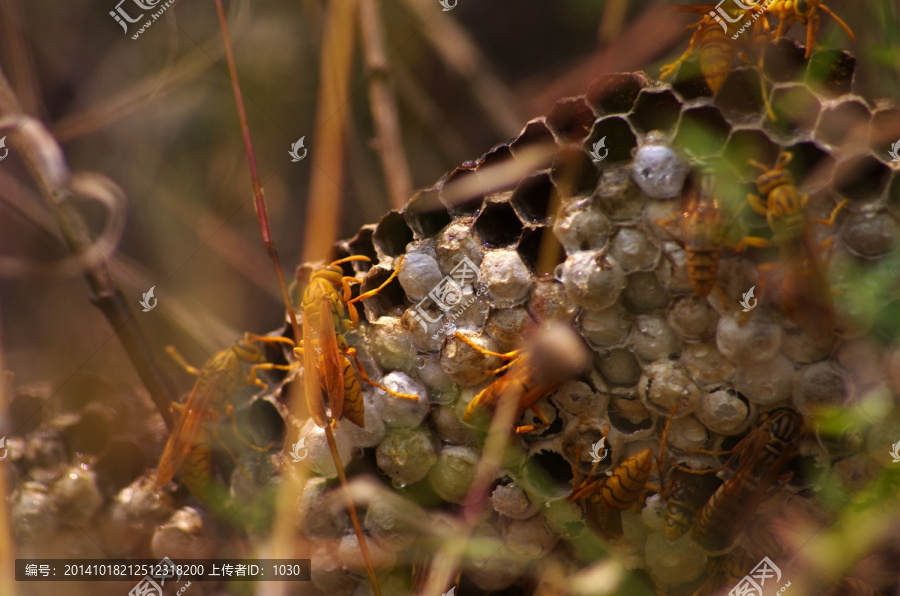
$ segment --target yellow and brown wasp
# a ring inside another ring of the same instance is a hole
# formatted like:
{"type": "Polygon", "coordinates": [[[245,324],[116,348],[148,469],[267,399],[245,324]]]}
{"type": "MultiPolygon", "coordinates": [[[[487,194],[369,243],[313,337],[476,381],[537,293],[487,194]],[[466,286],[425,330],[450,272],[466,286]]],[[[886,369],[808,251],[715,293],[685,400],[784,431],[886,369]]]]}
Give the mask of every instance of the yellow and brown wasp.
{"type": "Polygon", "coordinates": [[[540,421],[540,425],[531,424],[515,426],[513,431],[518,434],[530,432],[549,424],[549,420],[537,404],[538,400],[551,394],[570,378],[580,373],[587,365],[586,349],[568,328],[552,327],[537,335],[532,348],[527,350],[521,349],[503,353],[486,350],[459,332],[453,336],[484,355],[496,357],[507,363],[492,371],[493,375],[501,375],[482,390],[469,402],[463,414],[463,421],[469,424],[476,424],[479,413],[494,414],[502,400],[512,399],[517,400],[516,421],[530,409],[540,421]],[[544,354],[548,347],[551,351],[553,346],[558,346],[565,352],[563,358],[559,357],[562,352],[544,354]],[[536,357],[535,351],[542,355],[536,357]],[[538,362],[545,363],[539,366],[538,362]]]}
{"type": "Polygon", "coordinates": [[[841,19],[826,6],[823,0],[774,0],[766,6],[766,12],[776,18],[778,22],[774,38],[778,39],[788,32],[796,21],[807,27],[805,58],[809,57],[815,45],[815,40],[820,23],[819,10],[831,16],[846,33],[852,41],[856,41],[855,35],[845,22],[841,19]]]}
{"type": "Polygon", "coordinates": [[[760,265],[761,290],[771,283],[769,272],[781,270],[780,296],[782,307],[786,315],[814,339],[827,339],[833,330],[834,314],[830,285],[825,272],[826,266],[819,254],[830,248],[832,238],[817,244],[810,228],[810,222],[832,227],[840,210],[847,204],[846,198],[836,205],[827,219],[811,218],[807,214],[808,195],[800,193],[794,183],[792,175],[786,168],[792,159],[791,152],[781,152],[773,169],[752,160],[749,164],[761,171],[755,182],[761,196],[749,194],[747,200],[752,210],[765,217],[772,234],[771,239],[750,236],[741,239],[734,249],[740,253],[745,246],[766,247],[774,245],[779,248],[779,262],[760,265]]]}
{"type": "Polygon", "coordinates": [[[719,289],[720,297],[722,293],[716,281],[726,228],[723,222],[721,207],[712,187],[712,176],[708,174],[703,176],[699,185],[691,175],[685,185],[683,208],[673,216],[656,222],[673,237],[685,250],[688,275],[692,287],[696,295],[703,298],[709,295],[714,287],[719,289]]]}
{"type": "MultiPolygon", "coordinates": [[[[233,410],[235,405],[240,405],[240,395],[268,387],[258,376],[258,371],[277,369],[288,370],[290,366],[269,363],[260,345],[267,343],[293,343],[288,338],[261,336],[248,333],[229,348],[215,355],[199,370],[190,365],[170,346],[167,350],[183,368],[198,378],[184,405],[173,405],[180,413],[160,459],[156,481],[158,487],[164,487],[180,470],[185,486],[201,500],[208,500],[211,480],[212,439],[217,439],[217,443],[237,462],[235,455],[218,437],[217,423],[223,415],[229,418],[234,426],[233,410]],[[249,364],[249,371],[244,369],[249,364]]],[[[235,427],[235,436],[242,438],[235,427]]]]}
{"type": "MultiPolygon", "coordinates": [[[[595,463],[590,473],[582,482],[578,483],[577,464],[580,460],[580,453],[577,449],[575,459],[576,464],[573,468],[573,490],[567,500],[572,501],[587,499],[586,508],[586,517],[592,529],[612,538],[622,537],[621,512],[642,503],[653,468],[654,455],[652,448],[646,448],[624,459],[609,475],[591,480],[599,462],[595,463]]],[[[662,432],[659,457],[657,459],[660,478],[662,478],[662,464],[667,434],[672,418],[677,410],[677,405],[668,417],[662,432]]]]}
{"type": "MultiPolygon", "coordinates": [[[[665,80],[674,74],[682,63],[688,60],[696,50],[701,72],[709,88],[715,93],[720,90],[728,76],[738,50],[738,41],[732,37],[737,34],[743,20],[749,13],[751,9],[738,7],[738,3],[729,3],[727,7],[713,5],[673,6],[672,10],[702,14],[700,20],[686,28],[695,30],[689,41],[688,48],[676,61],[661,68],[660,80],[665,80]]],[[[764,18],[753,22],[754,36],[759,37],[758,29],[767,25],[764,18]]]]}
{"type": "Polygon", "coordinates": [[[709,552],[719,552],[731,546],[737,536],[743,532],[759,504],[765,500],[769,487],[793,460],[797,452],[797,444],[803,424],[799,414],[788,408],[780,408],[760,415],[757,426],[735,446],[734,453],[726,464],[727,469],[734,463],[734,473],[713,494],[697,514],[692,529],[692,538],[709,552]]]}
{"type": "Polygon", "coordinates": [[[356,350],[348,345],[344,332],[357,326],[360,318],[354,303],[375,295],[390,283],[398,274],[403,262],[402,256],[395,270],[379,287],[351,298],[351,283],[360,283],[356,277],[345,276],[339,265],[354,261],[369,261],[368,257],[357,255],[335,261],[313,272],[302,296],[302,344],[294,348],[295,355],[303,364],[303,380],[306,399],[310,414],[316,424],[324,428],[329,422],[322,396],[327,397],[330,410],[330,424],[334,427],[342,416],[358,426],[365,427],[364,404],[358,380],[350,359],[355,361],[359,375],[363,380],[393,396],[404,399],[417,400],[417,395],[400,393],[370,379],[356,356],[356,350]]]}
{"type": "Polygon", "coordinates": [[[718,470],[701,470],[697,471],[677,466],[671,470],[666,486],[661,495],[665,504],[664,515],[663,536],[670,541],[674,541],[683,535],[691,528],[696,514],[722,483],[713,473],[718,470]]]}

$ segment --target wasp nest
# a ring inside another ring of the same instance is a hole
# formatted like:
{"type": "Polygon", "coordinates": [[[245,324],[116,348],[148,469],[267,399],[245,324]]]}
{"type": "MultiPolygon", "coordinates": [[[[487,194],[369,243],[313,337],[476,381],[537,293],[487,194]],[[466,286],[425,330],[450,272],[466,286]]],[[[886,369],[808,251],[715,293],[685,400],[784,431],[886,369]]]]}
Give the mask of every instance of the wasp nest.
{"type": "MultiPolygon", "coordinates": [[[[763,80],[777,119],[766,117],[756,68],[736,67],[715,96],[697,73],[682,69],[672,84],[658,84],[642,73],[605,75],[594,82],[584,96],[560,100],[548,115],[528,122],[520,135],[457,169],[336,248],[337,256],[367,255],[374,264],[352,262],[364,291],[378,287],[404,256],[398,279],[364,303],[364,322],[346,338],[357,349],[368,376],[399,392],[419,395],[419,401],[399,400],[365,384],[366,429],[341,421],[335,436],[349,475],[378,475],[390,493],[363,506],[368,543],[387,594],[413,593],[410,552],[429,553],[435,536],[450,535],[481,460],[483,434],[462,420],[467,406],[506,362],[494,354],[526,347],[537,328],[557,322],[575,329],[592,356],[587,370],[552,386],[537,402],[546,422],[527,411],[514,424],[538,428],[511,436],[512,446],[486,496],[484,514],[472,531],[473,551],[463,561],[460,593],[565,593],[556,581],[611,556],[594,524],[585,518],[585,499],[569,501],[574,474],[601,478],[632,457],[655,462],[648,478],[652,495],[671,477],[659,478],[655,464],[667,419],[666,468],[720,468],[726,458],[696,452],[728,449],[757,425],[759,414],[786,407],[808,417],[824,405],[851,405],[862,392],[888,382],[872,361],[882,356],[867,335],[874,319],[840,306],[834,335],[814,339],[765,300],[745,318],[738,303],[757,281],[756,262],[725,248],[715,284],[722,290],[700,299],[693,291],[684,248],[658,225],[681,208],[680,194],[691,171],[713,162],[724,163],[734,186],[756,193],[750,159],[771,165],[782,150],[793,154],[792,169],[814,217],[823,217],[844,198],[849,202],[828,232],[835,244],[830,273],[837,288],[848,271],[878,269],[895,246],[900,206],[900,177],[886,158],[890,143],[879,131],[900,124],[900,109],[867,101],[852,93],[854,57],[842,52],[820,52],[804,62],[802,48],[783,40],[769,48],[763,80]],[[502,174],[511,164],[527,172],[513,179],[502,174]],[[598,465],[592,461],[599,442],[605,451],[598,465]],[[548,154],[551,160],[535,170],[530,164],[548,154]]],[[[90,404],[69,420],[48,420],[34,426],[53,440],[18,448],[29,477],[16,477],[11,507],[25,549],[58,525],[96,518],[108,529],[104,547],[126,554],[166,541],[189,553],[207,523],[197,511],[147,497],[147,480],[121,471],[155,442],[105,437],[107,408],[90,404]],[[80,440],[97,456],[83,467],[74,453],[80,440]]],[[[689,593],[704,585],[728,589],[735,583],[733,566],[781,556],[783,545],[766,530],[780,509],[767,503],[730,553],[705,551],[685,529],[669,533],[663,521],[664,501],[653,495],[621,510],[621,536],[608,542],[618,560],[649,585],[668,593],[689,593]]],[[[303,593],[370,594],[348,515],[334,504],[335,468],[321,430],[310,422],[303,431],[311,477],[297,503],[301,533],[321,541],[312,554],[313,580],[303,593]]],[[[798,450],[814,469],[858,482],[868,469],[846,463],[863,442],[817,441],[810,420],[798,450]]],[[[819,511],[807,473],[779,486],[771,501],[819,511]]],[[[675,488],[673,495],[699,508],[728,474],[675,488]]],[[[251,487],[232,486],[232,494],[250,494],[251,487]]]]}
{"type": "MultiPolygon", "coordinates": [[[[661,487],[674,464],[698,470],[720,468],[725,459],[696,452],[730,448],[757,425],[758,415],[785,406],[808,416],[824,405],[845,405],[885,379],[859,359],[841,354],[871,347],[864,337],[866,320],[841,311],[834,336],[813,339],[772,304],[763,303],[746,317],[739,306],[744,293],[757,283],[756,262],[725,248],[716,283],[722,292],[702,299],[693,293],[684,248],[658,225],[684,206],[679,197],[691,171],[714,162],[723,163],[733,185],[754,194],[757,172],[747,161],[772,164],[781,151],[790,151],[800,191],[812,195],[810,216],[823,217],[843,199],[850,201],[831,230],[835,249],[830,272],[836,287],[847,268],[877,269],[895,246],[900,180],[888,163],[889,142],[878,130],[900,122],[897,108],[868,102],[852,93],[854,58],[842,52],[821,52],[804,62],[802,48],[784,40],[770,48],[763,77],[777,120],[766,118],[756,68],[735,68],[715,97],[697,73],[681,72],[672,85],[657,84],[642,74],[611,74],[596,80],[585,96],[559,101],[549,115],[529,121],[519,136],[452,171],[434,187],[417,192],[405,209],[393,211],[337,247],[338,256],[365,254],[379,265],[350,272],[364,277],[363,291],[377,287],[405,255],[398,280],[365,304],[366,320],[350,342],[373,357],[385,379],[401,374],[400,391],[424,390],[431,404],[426,417],[413,422],[384,420],[388,431],[375,449],[378,472],[406,498],[423,504],[432,516],[455,510],[466,494],[480,459],[481,435],[459,420],[472,398],[498,377],[491,373],[505,362],[470,347],[471,342],[492,353],[527,347],[535,329],[555,321],[573,326],[593,353],[592,366],[537,402],[549,422],[543,424],[528,411],[515,425],[538,425],[532,432],[511,435],[519,455],[509,455],[488,494],[487,513],[473,538],[496,541],[494,559],[468,558],[462,569],[462,594],[484,593],[517,586],[525,593],[544,590],[551,565],[528,563],[549,557],[564,568],[584,568],[599,559],[573,546],[594,532],[579,502],[567,502],[575,470],[582,479],[592,468],[590,450],[603,436],[609,453],[594,470],[597,478],[648,447],[656,458],[667,417],[678,406],[667,431],[665,479],[652,472],[649,484],[661,487]],[[534,152],[549,146],[554,157],[546,166],[511,181],[496,174],[498,164],[526,164],[534,152]]],[[[672,543],[663,533],[663,502],[655,495],[622,513],[622,537],[611,542],[628,568],[645,570],[647,580],[666,593],[689,593],[703,585],[729,589],[736,580],[719,569],[742,559],[732,552],[705,551],[686,531],[672,543]]],[[[847,457],[836,442],[815,442],[812,423],[801,438],[800,452],[820,471],[847,457]]],[[[734,552],[746,553],[751,568],[764,556],[779,558],[783,546],[747,532],[738,536],[734,552]]],[[[808,476],[773,483],[795,503],[817,511],[808,476]]],[[[700,507],[729,473],[702,477],[676,495],[700,507]]],[[[396,574],[409,574],[408,560],[399,557],[396,574]]]]}

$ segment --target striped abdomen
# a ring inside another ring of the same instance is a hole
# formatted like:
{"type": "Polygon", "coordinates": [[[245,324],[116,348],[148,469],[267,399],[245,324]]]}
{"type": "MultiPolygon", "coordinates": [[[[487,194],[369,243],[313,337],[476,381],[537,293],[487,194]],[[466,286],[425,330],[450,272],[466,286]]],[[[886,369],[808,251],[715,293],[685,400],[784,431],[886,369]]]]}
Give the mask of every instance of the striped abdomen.
{"type": "Polygon", "coordinates": [[[631,456],[618,465],[610,477],[606,478],[600,490],[593,495],[590,500],[592,504],[608,509],[623,510],[633,505],[642,495],[652,470],[652,450],[647,448],[631,456]]]}
{"type": "Polygon", "coordinates": [[[720,30],[718,24],[712,22],[700,33],[698,54],[701,71],[707,84],[714,93],[718,92],[723,85],[730,71],[734,59],[736,48],[735,42],[726,35],[724,31],[720,30]]]}
{"type": "Polygon", "coordinates": [[[201,431],[200,435],[192,446],[190,451],[180,469],[183,483],[194,496],[205,502],[208,497],[212,471],[212,451],[207,439],[205,431],[201,431]]]}
{"type": "Polygon", "coordinates": [[[687,271],[691,285],[696,295],[702,298],[707,296],[711,293],[716,281],[721,252],[721,247],[695,247],[688,244],[685,247],[687,271]]]}

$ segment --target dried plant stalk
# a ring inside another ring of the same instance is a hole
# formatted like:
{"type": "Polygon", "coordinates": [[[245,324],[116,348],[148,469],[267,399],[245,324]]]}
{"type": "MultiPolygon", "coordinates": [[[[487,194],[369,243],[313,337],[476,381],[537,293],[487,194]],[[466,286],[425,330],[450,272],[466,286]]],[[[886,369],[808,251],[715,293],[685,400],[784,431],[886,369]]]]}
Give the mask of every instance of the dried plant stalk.
{"type": "Polygon", "coordinates": [[[333,241],[338,237],[338,228],[345,160],[345,139],[347,120],[346,104],[349,98],[349,83],[355,39],[354,25],[357,8],[355,0],[346,0],[330,3],[321,52],[320,83],[315,128],[315,148],[311,151],[312,155],[310,188],[307,197],[307,204],[303,251],[304,261],[314,262],[327,258],[333,241]]]}
{"type": "Polygon", "coordinates": [[[387,63],[384,53],[383,29],[379,7],[376,0],[359,0],[359,9],[360,27],[367,69],[369,76],[369,95],[377,136],[376,146],[382,165],[392,207],[402,208],[413,193],[409,167],[403,147],[395,96],[388,77],[387,63]]]}
{"type": "MultiPolygon", "coordinates": [[[[0,117],[22,118],[33,131],[32,138],[14,132],[23,143],[23,159],[46,199],[48,207],[61,231],[72,254],[80,258],[94,245],[78,215],[66,207],[65,200],[73,195],[72,177],[62,156],[62,152],[55,140],[37,120],[27,119],[2,70],[0,70],[0,117]],[[41,139],[40,145],[35,141],[34,136],[41,139]]],[[[103,312],[115,331],[168,428],[173,428],[174,422],[169,406],[176,399],[176,391],[171,381],[158,365],[123,294],[116,285],[111,273],[105,263],[109,255],[105,259],[98,262],[84,263],[84,274],[92,292],[91,301],[103,312]]]]}

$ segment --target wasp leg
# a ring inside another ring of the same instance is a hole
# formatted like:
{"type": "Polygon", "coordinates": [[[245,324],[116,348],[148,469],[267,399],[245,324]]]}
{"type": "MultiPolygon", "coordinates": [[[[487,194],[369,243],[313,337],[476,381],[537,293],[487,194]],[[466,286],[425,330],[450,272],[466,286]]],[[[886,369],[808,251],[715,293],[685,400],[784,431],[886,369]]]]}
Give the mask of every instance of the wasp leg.
{"type": "Polygon", "coordinates": [[[378,287],[361,294],[352,300],[350,302],[357,302],[361,300],[375,295],[382,290],[394,280],[397,277],[405,259],[405,255],[401,255],[396,266],[389,277],[378,287]]]}
{"type": "Polygon", "coordinates": [[[349,299],[350,293],[349,283],[352,281],[362,284],[362,280],[352,277],[346,277],[342,279],[343,294],[343,298],[342,302],[346,305],[350,323],[347,327],[349,328],[356,327],[359,322],[359,315],[354,303],[373,296],[382,290],[396,278],[405,259],[405,255],[401,255],[394,270],[388,278],[381,285],[374,289],[363,293],[353,299],[349,299]]]}
{"type": "Polygon", "coordinates": [[[537,404],[533,404],[530,409],[539,419],[543,423],[539,425],[527,425],[517,426],[514,430],[516,434],[522,434],[534,431],[539,428],[549,427],[550,421],[537,404]]]}
{"type": "Polygon", "coordinates": [[[772,246],[772,241],[759,237],[744,237],[734,247],[735,252],[742,253],[746,246],[751,246],[757,248],[764,248],[772,246]]]}
{"type": "Polygon", "coordinates": [[[847,34],[850,39],[855,42],[856,40],[856,36],[843,20],[827,7],[821,4],[818,8],[830,16],[835,20],[838,24],[847,34]]]}
{"type": "Polygon", "coordinates": [[[685,28],[689,29],[694,27],[698,28],[691,37],[687,48],[683,54],[673,63],[663,66],[660,71],[660,80],[664,80],[673,75],[682,63],[689,59],[694,52],[700,37],[700,31],[703,21],[702,19],[695,24],[685,28]]]}
{"type": "Polygon", "coordinates": [[[458,332],[453,335],[477,351],[485,355],[497,357],[506,360],[513,360],[521,354],[523,350],[520,349],[505,353],[501,353],[488,350],[478,345],[468,338],[458,332]]]}
{"type": "Polygon", "coordinates": [[[378,388],[395,397],[414,401],[418,401],[419,396],[415,394],[408,394],[395,391],[378,382],[374,381],[369,378],[356,354],[356,348],[348,347],[345,353],[349,356],[352,357],[356,364],[360,376],[362,380],[377,388],[378,388]]]}
{"type": "Polygon", "coordinates": [[[831,212],[827,219],[815,218],[809,218],[809,221],[812,222],[831,227],[835,224],[838,214],[849,201],[848,199],[844,199],[837,204],[831,212]]]}
{"type": "Polygon", "coordinates": [[[185,371],[194,376],[200,376],[200,370],[188,363],[175,347],[170,345],[165,347],[165,350],[173,360],[182,367],[185,371]]]}
{"type": "Polygon", "coordinates": [[[289,371],[294,369],[296,365],[279,365],[271,363],[263,363],[250,366],[250,372],[248,376],[248,381],[253,385],[268,391],[269,385],[260,379],[258,377],[258,370],[280,370],[289,371]]]}
{"type": "MultiPolygon", "coordinates": [[[[249,439],[245,438],[238,428],[234,414],[234,408],[230,403],[226,408],[225,416],[230,420],[233,432],[238,439],[248,447],[258,452],[266,452],[272,449],[275,445],[271,443],[265,447],[260,447],[252,443],[249,439]]],[[[229,450],[229,454],[234,458],[234,456],[229,450]]]]}

